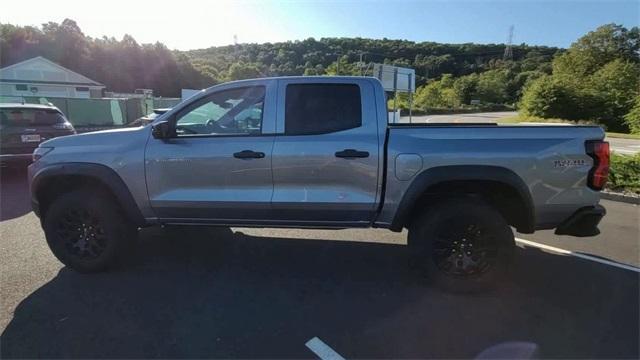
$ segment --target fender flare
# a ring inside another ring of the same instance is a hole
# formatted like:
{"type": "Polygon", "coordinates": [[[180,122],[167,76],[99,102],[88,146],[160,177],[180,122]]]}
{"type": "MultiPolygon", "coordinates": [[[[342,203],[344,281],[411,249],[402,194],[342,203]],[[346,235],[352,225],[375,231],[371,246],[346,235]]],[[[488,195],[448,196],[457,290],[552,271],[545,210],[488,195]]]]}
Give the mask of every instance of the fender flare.
{"type": "Polygon", "coordinates": [[[132,220],[136,225],[141,227],[146,225],[146,221],[125,182],[122,179],[114,170],[105,165],[93,163],[58,163],[47,166],[40,170],[33,176],[30,187],[32,207],[36,215],[40,216],[40,208],[38,196],[38,191],[50,181],[56,178],[67,176],[75,176],[91,178],[105,186],[114,196],[116,201],[128,219],[132,220]]]}
{"type": "Polygon", "coordinates": [[[416,176],[407,190],[399,204],[398,209],[390,227],[392,229],[402,229],[408,221],[411,215],[410,213],[419,198],[431,187],[440,183],[452,181],[471,181],[475,180],[484,181],[492,181],[504,184],[514,189],[525,206],[525,223],[518,230],[525,233],[532,233],[535,228],[535,215],[533,201],[530,191],[522,179],[516,173],[509,169],[503,167],[486,165],[454,165],[452,166],[441,166],[428,169],[416,176]]]}

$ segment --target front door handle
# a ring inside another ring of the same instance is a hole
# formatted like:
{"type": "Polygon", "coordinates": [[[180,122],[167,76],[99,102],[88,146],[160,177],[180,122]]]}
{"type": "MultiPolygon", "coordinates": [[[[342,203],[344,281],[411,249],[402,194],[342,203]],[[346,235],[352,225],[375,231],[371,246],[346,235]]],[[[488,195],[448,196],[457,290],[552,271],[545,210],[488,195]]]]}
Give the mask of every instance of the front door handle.
{"type": "Polygon", "coordinates": [[[369,152],[365,151],[360,151],[353,149],[344,149],[346,150],[336,152],[334,156],[341,158],[364,158],[369,157],[369,152]]]}
{"type": "Polygon", "coordinates": [[[265,157],[265,153],[261,152],[257,152],[250,150],[242,150],[244,151],[234,153],[233,155],[235,158],[244,159],[259,158],[263,158],[265,157]]]}

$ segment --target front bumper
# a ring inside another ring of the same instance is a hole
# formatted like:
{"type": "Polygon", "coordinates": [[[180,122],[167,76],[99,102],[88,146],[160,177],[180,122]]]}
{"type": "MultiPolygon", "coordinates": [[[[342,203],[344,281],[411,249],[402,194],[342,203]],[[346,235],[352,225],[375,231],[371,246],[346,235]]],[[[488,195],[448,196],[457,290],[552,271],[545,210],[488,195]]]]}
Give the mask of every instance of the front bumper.
{"type": "Polygon", "coordinates": [[[36,163],[31,163],[27,168],[27,174],[28,184],[31,196],[30,195],[31,201],[30,200],[32,209],[36,216],[40,217],[40,207],[38,202],[32,191],[32,184],[34,176],[37,171],[37,168],[38,162],[34,162],[36,163]]]}
{"type": "Polygon", "coordinates": [[[598,235],[600,232],[598,228],[598,225],[601,220],[606,214],[606,209],[600,205],[597,205],[580,208],[567,219],[560,224],[556,229],[555,234],[560,235],[569,235],[579,237],[588,237],[598,235]]]}

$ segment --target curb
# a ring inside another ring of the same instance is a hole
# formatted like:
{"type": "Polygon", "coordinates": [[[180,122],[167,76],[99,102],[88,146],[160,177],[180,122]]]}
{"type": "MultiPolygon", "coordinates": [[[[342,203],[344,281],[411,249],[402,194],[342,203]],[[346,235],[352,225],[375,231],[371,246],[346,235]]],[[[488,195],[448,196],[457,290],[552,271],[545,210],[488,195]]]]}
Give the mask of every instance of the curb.
{"type": "Polygon", "coordinates": [[[601,199],[605,199],[615,201],[639,205],[640,203],[640,197],[638,196],[629,195],[621,193],[612,192],[606,191],[604,191],[600,193],[600,195],[601,199]]]}

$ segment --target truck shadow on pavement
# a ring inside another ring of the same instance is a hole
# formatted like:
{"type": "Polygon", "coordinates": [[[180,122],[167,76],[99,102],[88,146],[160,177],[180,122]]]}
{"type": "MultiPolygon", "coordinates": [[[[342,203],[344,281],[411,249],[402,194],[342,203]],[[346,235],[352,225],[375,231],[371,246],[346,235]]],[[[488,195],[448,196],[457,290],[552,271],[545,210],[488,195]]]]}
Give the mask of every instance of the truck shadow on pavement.
{"type": "Polygon", "coordinates": [[[30,204],[30,196],[27,178],[27,164],[7,166],[0,168],[0,221],[4,221],[22,216],[32,211],[30,204]]]}
{"type": "Polygon", "coordinates": [[[139,242],[140,250],[126,266],[108,273],[85,275],[63,268],[56,277],[28,296],[15,308],[14,317],[1,336],[1,358],[149,358],[315,358],[303,344],[316,336],[346,358],[470,358],[492,345],[506,341],[530,341],[539,344],[543,357],[562,358],[638,358],[638,274],[632,272],[574,258],[550,254],[534,249],[519,249],[513,271],[514,279],[496,291],[470,296],[446,294],[424,284],[420,278],[407,269],[405,247],[394,245],[254,237],[219,229],[200,228],[196,229],[177,229],[165,234],[156,229],[145,231],[139,242]]]}

